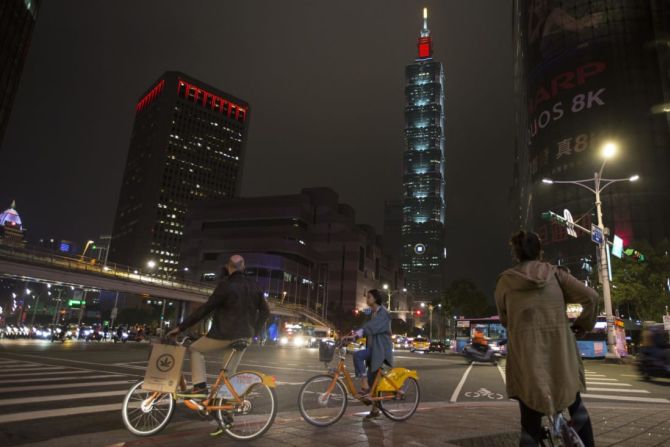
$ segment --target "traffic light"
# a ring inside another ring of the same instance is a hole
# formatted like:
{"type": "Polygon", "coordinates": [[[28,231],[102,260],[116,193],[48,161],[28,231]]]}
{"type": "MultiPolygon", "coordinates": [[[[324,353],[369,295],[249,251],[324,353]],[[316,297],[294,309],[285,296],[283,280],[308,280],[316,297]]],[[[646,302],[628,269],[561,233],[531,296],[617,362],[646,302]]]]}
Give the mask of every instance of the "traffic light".
{"type": "Polygon", "coordinates": [[[623,251],[626,255],[631,257],[639,263],[645,262],[646,261],[646,257],[640,252],[639,251],[632,248],[629,248],[623,251]]]}
{"type": "Polygon", "coordinates": [[[359,311],[358,309],[354,309],[353,312],[354,315],[357,316],[359,315],[359,311]]]}
{"type": "Polygon", "coordinates": [[[421,316],[421,311],[419,310],[416,311],[416,316],[420,316],[419,317],[421,316]]]}

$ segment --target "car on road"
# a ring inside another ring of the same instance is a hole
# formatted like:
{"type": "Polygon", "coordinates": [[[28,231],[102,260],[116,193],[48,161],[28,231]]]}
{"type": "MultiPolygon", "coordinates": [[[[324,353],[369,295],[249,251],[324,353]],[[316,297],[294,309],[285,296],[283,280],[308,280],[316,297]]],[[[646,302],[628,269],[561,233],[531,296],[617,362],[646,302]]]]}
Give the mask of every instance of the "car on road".
{"type": "Polygon", "coordinates": [[[411,344],[406,337],[398,335],[393,335],[392,337],[393,345],[394,349],[409,349],[411,344]]]}
{"type": "Polygon", "coordinates": [[[410,352],[429,352],[430,346],[430,342],[428,339],[420,338],[416,338],[412,343],[411,347],[410,348],[410,352]]]}
{"type": "Polygon", "coordinates": [[[430,342],[428,352],[438,352],[442,353],[446,352],[449,348],[449,346],[444,342],[440,340],[435,340],[430,342]]]}

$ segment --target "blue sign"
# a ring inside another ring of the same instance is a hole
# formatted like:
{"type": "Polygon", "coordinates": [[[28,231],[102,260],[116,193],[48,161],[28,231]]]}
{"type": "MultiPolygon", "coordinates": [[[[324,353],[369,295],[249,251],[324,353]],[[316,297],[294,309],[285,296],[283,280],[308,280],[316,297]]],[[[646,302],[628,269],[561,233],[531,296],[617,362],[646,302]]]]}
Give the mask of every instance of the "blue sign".
{"type": "Polygon", "coordinates": [[[70,244],[69,244],[65,242],[61,242],[60,247],[60,251],[62,252],[69,253],[71,248],[70,244]]]}
{"type": "Polygon", "coordinates": [[[604,241],[603,233],[601,229],[597,226],[593,224],[592,223],[591,230],[591,237],[592,241],[599,245],[601,245],[604,241]]]}

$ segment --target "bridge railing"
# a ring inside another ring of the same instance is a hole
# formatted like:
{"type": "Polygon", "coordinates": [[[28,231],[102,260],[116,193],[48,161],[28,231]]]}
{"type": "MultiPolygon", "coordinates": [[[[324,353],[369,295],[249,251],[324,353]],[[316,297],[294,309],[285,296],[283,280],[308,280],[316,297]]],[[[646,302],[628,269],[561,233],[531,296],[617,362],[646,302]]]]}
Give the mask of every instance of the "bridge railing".
{"type": "Polygon", "coordinates": [[[46,251],[28,248],[0,245],[0,258],[27,263],[34,265],[40,265],[73,271],[79,271],[102,276],[149,285],[193,292],[204,295],[210,295],[215,289],[197,282],[185,281],[178,281],[162,278],[144,273],[139,270],[126,266],[114,263],[109,263],[102,265],[95,263],[95,259],[80,257],[76,258],[59,255],[46,251]]]}

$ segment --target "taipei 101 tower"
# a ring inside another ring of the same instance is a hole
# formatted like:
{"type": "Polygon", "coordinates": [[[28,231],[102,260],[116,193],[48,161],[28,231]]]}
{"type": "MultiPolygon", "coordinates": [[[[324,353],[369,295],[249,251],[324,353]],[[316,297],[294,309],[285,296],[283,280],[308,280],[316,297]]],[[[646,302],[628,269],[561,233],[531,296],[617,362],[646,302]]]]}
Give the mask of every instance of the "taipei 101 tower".
{"type": "Polygon", "coordinates": [[[405,135],[406,143],[403,160],[403,220],[401,232],[402,250],[402,267],[405,273],[407,289],[413,294],[415,300],[428,301],[441,298],[443,290],[443,276],[446,256],[445,233],[445,78],[443,64],[433,59],[433,43],[428,24],[428,10],[423,9],[423,24],[417,46],[418,54],[414,62],[406,66],[406,76],[405,135]]]}

